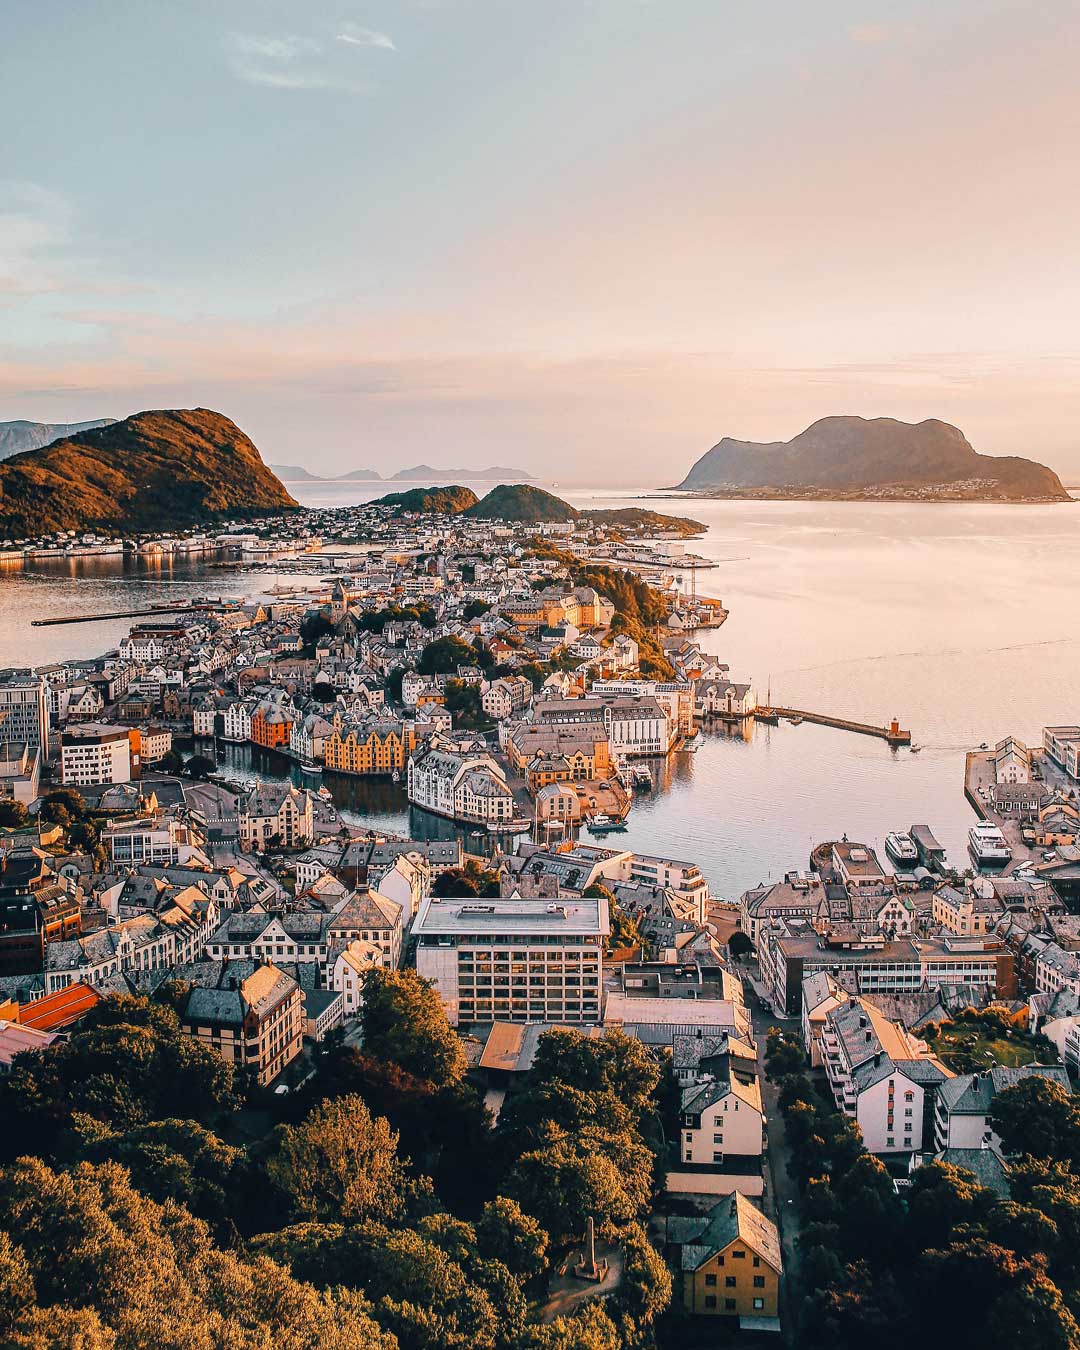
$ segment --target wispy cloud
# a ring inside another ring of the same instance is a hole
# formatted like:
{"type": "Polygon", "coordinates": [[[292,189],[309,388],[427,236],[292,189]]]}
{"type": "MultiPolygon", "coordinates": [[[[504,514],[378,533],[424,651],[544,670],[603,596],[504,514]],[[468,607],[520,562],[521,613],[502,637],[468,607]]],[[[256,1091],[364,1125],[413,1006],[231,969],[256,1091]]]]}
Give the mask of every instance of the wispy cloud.
{"type": "Polygon", "coordinates": [[[363,48],[374,48],[392,51],[397,51],[394,41],[388,34],[350,23],[344,23],[336,37],[337,42],[363,48]]]}

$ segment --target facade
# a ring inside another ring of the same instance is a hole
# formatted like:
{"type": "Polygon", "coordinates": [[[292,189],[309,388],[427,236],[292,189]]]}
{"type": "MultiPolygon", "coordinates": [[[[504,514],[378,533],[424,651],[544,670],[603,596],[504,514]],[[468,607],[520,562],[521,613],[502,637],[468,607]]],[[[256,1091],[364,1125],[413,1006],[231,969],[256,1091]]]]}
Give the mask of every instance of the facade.
{"type": "Polygon", "coordinates": [[[937,1149],[980,1149],[987,1146],[1000,1150],[1001,1142],[988,1123],[996,1094],[1034,1076],[1044,1077],[1061,1085],[1068,1093],[1072,1089],[1064,1066],[1031,1064],[1017,1068],[995,1065],[984,1072],[957,1076],[941,1086],[936,1096],[934,1122],[934,1144],[937,1149]]]}
{"type": "Polygon", "coordinates": [[[305,1009],[299,984],[270,963],[259,968],[245,980],[229,974],[226,965],[217,988],[197,986],[190,990],[180,1012],[181,1030],[235,1066],[251,1070],[261,1086],[269,1085],[300,1052],[305,1030],[305,1009]]]}
{"type": "Polygon", "coordinates": [[[264,848],[275,843],[282,848],[295,848],[310,842],[313,835],[313,810],[310,794],[289,784],[275,784],[263,783],[243,799],[239,807],[238,829],[241,846],[250,849],[264,848]]]}
{"type": "Polygon", "coordinates": [[[403,771],[418,742],[415,723],[407,718],[400,721],[385,719],[374,723],[348,724],[332,730],[323,741],[323,755],[326,767],[337,772],[360,775],[387,775],[403,771]]]}
{"type": "Polygon", "coordinates": [[[602,1008],[603,949],[610,930],[607,898],[575,900],[549,904],[516,900],[451,900],[432,897],[424,900],[412,930],[418,941],[416,956],[417,972],[434,983],[444,1001],[452,1026],[497,1020],[515,1022],[600,1023],[602,1008]]]}
{"type": "Polygon", "coordinates": [[[1043,734],[1043,746],[1046,754],[1071,778],[1080,782],[1080,725],[1045,727],[1043,734]]]}
{"type": "Polygon", "coordinates": [[[403,905],[372,890],[355,894],[333,917],[327,930],[332,944],[346,943],[358,940],[370,944],[379,950],[382,964],[390,968],[397,968],[401,960],[403,944],[403,905]]]}
{"type": "Polygon", "coordinates": [[[129,782],[138,766],[133,760],[129,728],[105,724],[88,723],[69,727],[61,734],[61,776],[63,784],[77,787],[129,782]]]}
{"type": "Polygon", "coordinates": [[[50,751],[51,722],[50,717],[48,687],[45,680],[27,671],[8,670],[0,672],[0,741],[19,742],[40,750],[43,758],[48,758],[50,751]]]}
{"type": "Polygon", "coordinates": [[[514,798],[502,769],[490,755],[482,752],[458,752],[427,746],[411,756],[408,765],[408,800],[416,806],[450,818],[473,822],[496,823],[512,819],[514,812],[514,798]]]}
{"type": "Polygon", "coordinates": [[[341,994],[344,1017],[353,1017],[358,1015],[363,1005],[363,986],[367,974],[371,969],[384,967],[383,953],[375,944],[354,938],[332,952],[329,970],[329,987],[341,994]]]}
{"type": "Polygon", "coordinates": [[[152,863],[175,864],[181,860],[181,852],[191,848],[191,839],[188,827],[171,818],[111,822],[103,832],[102,841],[114,863],[123,864],[152,863]]]}
{"type": "Polygon", "coordinates": [[[683,1163],[693,1166],[709,1166],[723,1163],[727,1157],[759,1158],[763,1150],[765,1120],[759,1084],[754,1069],[749,1072],[740,1072],[730,1063],[724,1072],[683,1088],[680,1101],[681,1121],[680,1159],[683,1163]]]}
{"type": "Polygon", "coordinates": [[[672,1216],[668,1221],[668,1243],[676,1270],[680,1273],[683,1308],[692,1315],[737,1319],[742,1330],[779,1330],[779,1293],[783,1267],[779,1236],[775,1225],[744,1196],[736,1192],[702,1215],[692,1217],[672,1216]]]}
{"type": "Polygon", "coordinates": [[[9,798],[28,806],[39,796],[41,755],[40,749],[28,746],[25,742],[0,741],[0,800],[9,798]]]}

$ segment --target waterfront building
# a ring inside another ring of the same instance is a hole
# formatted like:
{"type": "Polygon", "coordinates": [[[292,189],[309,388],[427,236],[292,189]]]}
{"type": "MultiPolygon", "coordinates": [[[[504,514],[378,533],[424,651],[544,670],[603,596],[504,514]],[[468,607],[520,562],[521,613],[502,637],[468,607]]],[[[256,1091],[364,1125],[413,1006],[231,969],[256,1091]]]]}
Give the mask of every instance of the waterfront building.
{"type": "Polygon", "coordinates": [[[514,813],[514,799],[503,770],[489,754],[482,752],[456,751],[429,744],[418,749],[409,759],[407,787],[408,801],[419,807],[457,820],[494,823],[512,820],[514,813]]]}
{"type": "Polygon", "coordinates": [[[1080,781],[1080,725],[1044,727],[1043,738],[1043,746],[1046,753],[1055,764],[1072,779],[1080,781]]]}
{"type": "Polygon", "coordinates": [[[408,759],[419,743],[416,722],[410,719],[381,718],[372,722],[348,723],[333,728],[326,734],[322,747],[325,768],[342,773],[369,776],[386,776],[405,770],[408,759]]]}
{"type": "Polygon", "coordinates": [[[432,896],[424,901],[414,923],[417,974],[433,981],[445,1005],[452,1026],[494,1021],[593,1024],[601,1021],[604,944],[610,930],[607,898],[583,899],[548,904],[516,900],[440,899],[432,896]]]}
{"type": "Polygon", "coordinates": [[[237,820],[241,847],[252,849],[264,849],[269,845],[288,849],[299,847],[310,842],[313,836],[313,808],[310,794],[289,784],[262,783],[240,800],[237,820]]]}

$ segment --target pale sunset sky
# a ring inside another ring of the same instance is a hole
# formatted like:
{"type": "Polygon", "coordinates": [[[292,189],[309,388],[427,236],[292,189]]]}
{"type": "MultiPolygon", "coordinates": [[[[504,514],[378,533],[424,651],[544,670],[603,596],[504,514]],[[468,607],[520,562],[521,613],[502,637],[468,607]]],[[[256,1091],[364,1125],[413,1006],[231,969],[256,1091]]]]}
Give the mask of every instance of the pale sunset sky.
{"type": "Polygon", "coordinates": [[[1067,0],[231,0],[4,0],[0,27],[0,419],[79,420],[155,407],[208,406],[230,415],[269,459],[328,473],[359,467],[514,464],[561,483],[670,484],[720,436],[783,440],[830,412],[954,421],[981,452],[1030,455],[1080,483],[1080,4],[1067,0]]]}

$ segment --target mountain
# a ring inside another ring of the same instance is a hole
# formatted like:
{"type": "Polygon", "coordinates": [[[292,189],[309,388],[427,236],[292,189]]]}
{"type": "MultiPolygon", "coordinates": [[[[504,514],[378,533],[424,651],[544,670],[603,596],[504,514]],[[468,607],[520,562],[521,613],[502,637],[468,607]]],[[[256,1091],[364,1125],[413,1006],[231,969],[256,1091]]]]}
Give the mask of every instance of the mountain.
{"type": "Polygon", "coordinates": [[[377,471],[365,468],[360,468],[342,476],[340,481],[381,481],[382,477],[377,471]]]}
{"type": "Polygon", "coordinates": [[[100,419],[68,424],[51,424],[19,420],[0,423],[0,461],[16,454],[44,447],[58,439],[65,438],[83,431],[114,424],[115,419],[100,419]]]}
{"type": "Polygon", "coordinates": [[[269,464],[269,469],[281,480],[287,482],[314,481],[324,481],[321,476],[313,474],[301,466],[289,465],[269,464]]]}
{"type": "Polygon", "coordinates": [[[1031,498],[1068,500],[1057,474],[1042,464],[1018,457],[993,457],[976,453],[959,428],[933,418],[914,425],[889,418],[867,419],[851,416],[832,416],[817,421],[790,441],[765,444],[724,438],[697,461],[678,488],[740,493],[758,489],[758,495],[806,490],[822,495],[843,495],[1014,500],[1031,498]]]}
{"type": "Polygon", "coordinates": [[[461,486],[453,485],[444,487],[420,487],[384,496],[375,500],[371,505],[381,505],[412,513],[449,514],[461,514],[477,504],[479,499],[472,490],[461,486]]]}
{"type": "Polygon", "coordinates": [[[447,482],[500,480],[506,482],[532,482],[532,476],[519,469],[494,466],[482,469],[454,468],[434,468],[428,465],[419,465],[411,468],[403,469],[394,474],[388,481],[402,481],[447,482]]]}
{"type": "Polygon", "coordinates": [[[476,519],[500,520],[526,524],[567,522],[576,519],[579,514],[575,508],[556,496],[542,489],[523,484],[497,486],[463,513],[467,516],[476,519]]]}
{"type": "Polygon", "coordinates": [[[0,532],[10,537],[33,537],[58,530],[94,528],[131,532],[167,530],[212,522],[221,518],[275,514],[298,505],[263,461],[252,441],[227,417],[207,409],[145,411],[113,424],[79,433],[0,463],[0,532]]]}

